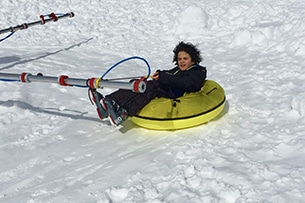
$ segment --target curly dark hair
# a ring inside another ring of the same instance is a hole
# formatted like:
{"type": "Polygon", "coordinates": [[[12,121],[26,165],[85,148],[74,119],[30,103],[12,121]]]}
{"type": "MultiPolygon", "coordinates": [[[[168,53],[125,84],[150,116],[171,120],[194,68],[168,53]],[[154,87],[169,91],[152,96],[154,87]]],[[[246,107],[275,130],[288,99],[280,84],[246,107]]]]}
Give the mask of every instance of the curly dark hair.
{"type": "Polygon", "coordinates": [[[200,50],[195,46],[192,43],[188,42],[186,43],[182,41],[174,48],[173,52],[174,52],[173,62],[176,64],[174,65],[178,65],[178,54],[180,51],[184,51],[190,55],[192,60],[195,64],[198,64],[203,60],[200,54],[200,50]]]}

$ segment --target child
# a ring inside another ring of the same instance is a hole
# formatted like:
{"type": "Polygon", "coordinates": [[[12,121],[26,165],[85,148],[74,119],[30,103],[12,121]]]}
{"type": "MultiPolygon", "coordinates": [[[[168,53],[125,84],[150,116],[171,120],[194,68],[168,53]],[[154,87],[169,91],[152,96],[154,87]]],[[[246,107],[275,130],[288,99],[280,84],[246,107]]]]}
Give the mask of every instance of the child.
{"type": "Polygon", "coordinates": [[[148,81],[145,93],[136,93],[131,90],[120,89],[104,97],[94,89],[89,89],[91,100],[96,104],[99,117],[102,119],[109,117],[111,123],[116,127],[126,120],[128,116],[133,116],[154,98],[158,97],[173,98],[177,98],[181,96],[185,93],[196,92],[200,90],[204,83],[207,73],[206,68],[199,65],[202,60],[199,50],[193,44],[181,42],[173,50],[174,54],[173,61],[176,65],[173,69],[167,70],[157,70],[152,77],[153,80],[148,81]]]}

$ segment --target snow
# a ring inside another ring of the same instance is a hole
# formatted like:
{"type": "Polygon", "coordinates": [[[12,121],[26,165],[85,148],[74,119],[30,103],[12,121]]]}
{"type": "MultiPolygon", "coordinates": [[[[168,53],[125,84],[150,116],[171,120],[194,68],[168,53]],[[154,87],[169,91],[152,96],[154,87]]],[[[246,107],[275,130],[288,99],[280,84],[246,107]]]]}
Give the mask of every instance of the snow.
{"type": "MultiPolygon", "coordinates": [[[[121,128],[113,128],[108,120],[100,121],[93,106],[89,102],[86,88],[60,86],[56,84],[36,83],[0,82],[0,202],[97,202],[101,203],[120,202],[148,202],[152,203],[175,202],[268,203],[304,202],[305,186],[305,137],[305,65],[305,2],[300,0],[271,1],[264,0],[195,1],[127,0],[51,1],[2,0],[0,4],[0,29],[26,22],[38,21],[41,14],[74,12],[76,17],[52,22],[16,32],[13,36],[1,43],[0,71],[4,73],[42,73],[49,76],[67,75],[76,78],[99,77],[113,64],[127,57],[136,55],[146,58],[153,70],[172,68],[172,49],[180,40],[189,41],[197,45],[202,52],[204,60],[202,64],[208,68],[208,78],[219,82],[226,90],[227,104],[222,116],[207,124],[193,128],[176,131],[155,131],[139,128],[127,120],[121,128]]],[[[146,75],[147,70],[144,63],[134,60],[123,64],[108,74],[109,78],[146,75]]],[[[106,94],[115,90],[105,88],[99,91],[106,94]]]]}

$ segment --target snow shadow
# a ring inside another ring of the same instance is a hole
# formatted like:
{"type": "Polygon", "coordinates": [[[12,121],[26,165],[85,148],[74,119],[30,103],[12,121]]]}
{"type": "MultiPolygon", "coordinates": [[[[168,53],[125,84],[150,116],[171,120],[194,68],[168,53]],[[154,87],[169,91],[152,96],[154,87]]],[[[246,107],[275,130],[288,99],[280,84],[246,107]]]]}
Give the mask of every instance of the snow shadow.
{"type": "Polygon", "coordinates": [[[12,56],[0,57],[0,64],[4,64],[18,61],[21,59],[19,56],[14,56],[16,55],[12,56]]]}
{"type": "Polygon", "coordinates": [[[46,108],[36,107],[32,105],[25,102],[13,100],[9,100],[7,101],[0,101],[0,105],[2,106],[9,107],[16,106],[22,109],[26,109],[31,111],[34,112],[42,113],[52,115],[63,117],[65,117],[77,120],[85,120],[99,122],[104,122],[96,118],[84,116],[89,112],[83,112],[76,110],[67,109],[61,110],[57,108],[46,108]]]}
{"type": "Polygon", "coordinates": [[[230,106],[228,99],[227,101],[226,99],[224,109],[222,111],[215,119],[219,120],[217,119],[219,119],[229,112],[230,106]]]}
{"type": "Polygon", "coordinates": [[[88,39],[73,45],[66,48],[60,49],[56,51],[52,52],[47,52],[41,55],[34,58],[22,60],[20,60],[21,58],[17,56],[5,57],[0,58],[0,64],[6,63],[15,62],[15,63],[8,65],[4,67],[0,68],[0,72],[1,71],[13,68],[14,67],[17,65],[23,64],[34,61],[42,59],[52,55],[55,55],[61,52],[65,51],[69,51],[69,50],[87,43],[92,40],[93,40],[93,37],[92,37],[88,39]]]}

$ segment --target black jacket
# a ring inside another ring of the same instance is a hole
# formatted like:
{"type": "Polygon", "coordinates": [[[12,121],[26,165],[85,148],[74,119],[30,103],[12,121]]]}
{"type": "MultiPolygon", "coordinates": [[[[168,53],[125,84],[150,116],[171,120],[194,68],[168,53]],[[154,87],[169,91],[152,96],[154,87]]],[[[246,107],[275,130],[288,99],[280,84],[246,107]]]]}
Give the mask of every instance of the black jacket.
{"type": "Polygon", "coordinates": [[[174,68],[169,70],[163,71],[158,70],[159,76],[158,80],[157,81],[159,85],[159,88],[157,96],[160,97],[176,98],[181,96],[185,93],[195,92],[200,90],[206,78],[207,74],[206,68],[196,64],[184,71],[182,71],[177,67],[174,68]]]}
{"type": "Polygon", "coordinates": [[[199,65],[194,65],[185,71],[181,71],[178,67],[165,71],[158,70],[159,76],[157,81],[154,80],[148,81],[145,93],[136,93],[130,90],[121,89],[106,96],[106,97],[115,101],[122,107],[127,110],[129,116],[133,116],[141,109],[153,99],[157,97],[176,98],[181,96],[185,93],[194,92],[199,91],[203,85],[206,78],[206,68],[199,65]]]}

